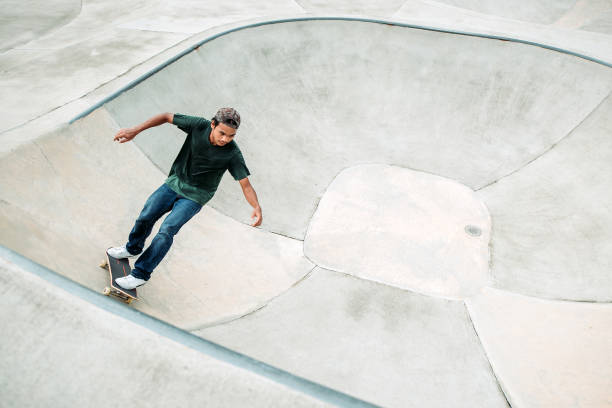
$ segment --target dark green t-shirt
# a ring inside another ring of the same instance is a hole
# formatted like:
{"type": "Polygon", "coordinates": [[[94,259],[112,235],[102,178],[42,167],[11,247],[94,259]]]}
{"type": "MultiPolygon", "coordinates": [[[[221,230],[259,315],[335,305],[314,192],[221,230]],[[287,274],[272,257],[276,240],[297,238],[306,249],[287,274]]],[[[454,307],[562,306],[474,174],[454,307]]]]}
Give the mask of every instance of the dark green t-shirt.
{"type": "Polygon", "coordinates": [[[246,165],[238,145],[233,141],[223,146],[215,146],[210,143],[211,122],[203,118],[178,114],[174,114],[173,124],[188,134],[185,141],[171,168],[168,178],[165,183],[178,194],[204,205],[213,197],[225,171],[228,170],[235,180],[240,180],[248,177],[250,173],[246,165]]]}

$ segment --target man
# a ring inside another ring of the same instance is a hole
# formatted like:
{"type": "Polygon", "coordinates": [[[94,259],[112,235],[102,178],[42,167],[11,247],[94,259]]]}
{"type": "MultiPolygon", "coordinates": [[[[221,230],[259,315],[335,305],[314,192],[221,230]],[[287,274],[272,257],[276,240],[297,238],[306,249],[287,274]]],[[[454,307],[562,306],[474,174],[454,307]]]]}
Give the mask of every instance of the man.
{"type": "Polygon", "coordinates": [[[252,219],[254,228],[262,224],[262,213],[256,194],[248,179],[249,173],[238,145],[233,141],[240,123],[240,115],[232,108],[221,108],[211,121],[199,117],[166,113],[157,115],[134,128],[122,129],[115,135],[114,140],[123,143],[130,141],[143,130],[166,123],[172,123],[188,134],[185,141],[173,164],[167,179],[147,200],[130,234],[126,245],[109,249],[108,254],[116,258],[124,258],[136,256],[142,252],[146,239],[150,234],[154,225],[165,213],[170,212],[163,222],[158,232],[147,249],[138,259],[131,274],[126,277],[116,279],[116,283],[124,289],[132,289],[142,285],[149,280],[153,271],[169,250],[174,237],[182,226],[200,211],[202,207],[212,198],[226,169],[239,182],[246,199],[253,208],[252,219]]]}

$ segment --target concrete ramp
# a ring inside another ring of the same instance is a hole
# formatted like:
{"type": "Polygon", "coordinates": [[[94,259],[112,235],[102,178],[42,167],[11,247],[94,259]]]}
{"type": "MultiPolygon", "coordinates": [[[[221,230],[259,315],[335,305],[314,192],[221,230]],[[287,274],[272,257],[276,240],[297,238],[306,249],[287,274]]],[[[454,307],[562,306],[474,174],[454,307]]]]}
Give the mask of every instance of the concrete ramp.
{"type": "Polygon", "coordinates": [[[269,407],[271,400],[275,406],[315,407],[338,406],[374,407],[372,405],[274,368],[189,334],[174,327],[125,307],[111,299],[91,291],[4,248],[0,248],[1,317],[4,331],[0,345],[2,356],[0,363],[3,406],[82,406],[101,407],[120,403],[138,407],[193,406],[208,406],[229,407],[240,406],[269,407]]]}
{"type": "MultiPolygon", "coordinates": [[[[264,211],[264,224],[258,230],[246,225],[251,212],[237,183],[226,175],[215,198],[179,233],[170,251],[132,308],[318,384],[362,400],[388,407],[610,406],[611,379],[612,254],[612,142],[612,73],[609,66],[534,45],[357,20],[321,19],[256,25],[213,38],[78,120],[3,150],[0,166],[0,243],[95,292],[106,286],[107,274],[97,267],[107,247],[124,243],[135,219],[149,194],[162,183],[185,135],[168,124],[140,134],[133,144],[113,144],[114,132],[166,111],[211,117],[219,106],[234,106],[244,118],[236,139],[244,154],[264,211]],[[572,340],[547,348],[561,332],[573,332],[572,340]],[[588,328],[579,317],[586,315],[591,319],[588,328]]],[[[310,397],[276,390],[276,385],[262,388],[275,406],[311,404],[310,397]]],[[[6,271],[5,283],[23,289],[24,280],[6,271]]],[[[38,337],[28,325],[22,332],[38,337]]],[[[144,392],[153,382],[139,382],[144,392]]],[[[7,308],[19,308],[13,297],[7,308]]],[[[164,366],[163,374],[179,368],[164,366]]]]}

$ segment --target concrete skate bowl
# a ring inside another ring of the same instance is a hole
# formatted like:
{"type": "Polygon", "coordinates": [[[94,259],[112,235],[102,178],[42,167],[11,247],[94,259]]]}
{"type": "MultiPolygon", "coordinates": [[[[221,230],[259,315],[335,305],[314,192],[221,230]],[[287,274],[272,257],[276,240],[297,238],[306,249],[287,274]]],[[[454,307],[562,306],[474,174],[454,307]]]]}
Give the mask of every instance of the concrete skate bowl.
{"type": "Polygon", "coordinates": [[[220,106],[234,106],[244,118],[237,137],[265,213],[262,229],[247,226],[250,211],[237,183],[226,175],[215,198],[177,235],[172,250],[140,293],[142,300],[132,306],[186,330],[316,382],[384,406],[507,406],[563,406],[577,401],[579,407],[609,405],[611,328],[612,248],[612,138],[612,73],[607,65],[529,44],[362,21],[307,20],[263,25],[233,31],[205,43],[77,121],[6,153],[2,160],[2,244],[98,292],[106,285],[107,275],[96,267],[108,246],[122,244],[148,195],[162,183],[185,135],[170,124],[142,133],[132,144],[114,144],[111,139],[119,127],[132,126],[162,111],[211,116],[220,106]]]}

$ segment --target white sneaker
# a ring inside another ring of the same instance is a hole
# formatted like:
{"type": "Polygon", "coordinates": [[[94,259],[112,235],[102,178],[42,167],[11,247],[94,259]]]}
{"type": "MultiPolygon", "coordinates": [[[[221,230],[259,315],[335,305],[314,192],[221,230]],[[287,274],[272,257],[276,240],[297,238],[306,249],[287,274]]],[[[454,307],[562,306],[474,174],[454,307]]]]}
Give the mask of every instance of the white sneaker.
{"type": "Polygon", "coordinates": [[[118,278],[114,281],[122,288],[128,290],[144,285],[146,282],[145,280],[137,278],[130,274],[129,276],[118,278]]]}
{"type": "Polygon", "coordinates": [[[108,248],[107,253],[114,258],[118,259],[135,257],[137,255],[133,255],[130,253],[128,251],[125,246],[108,248]]]}

